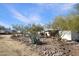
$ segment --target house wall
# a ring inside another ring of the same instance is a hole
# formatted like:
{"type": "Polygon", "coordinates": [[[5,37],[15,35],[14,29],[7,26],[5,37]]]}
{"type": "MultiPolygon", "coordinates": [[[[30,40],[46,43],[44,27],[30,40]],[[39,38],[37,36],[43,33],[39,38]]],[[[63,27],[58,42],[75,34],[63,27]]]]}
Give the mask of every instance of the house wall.
{"type": "Polygon", "coordinates": [[[72,38],[71,31],[59,31],[59,34],[62,39],[72,40],[72,38]]]}
{"type": "Polygon", "coordinates": [[[72,32],[72,40],[79,40],[79,33],[75,32],[72,32]]]}
{"type": "Polygon", "coordinates": [[[75,32],[67,31],[59,31],[59,35],[60,35],[62,39],[73,40],[79,40],[79,33],[75,32]]]}

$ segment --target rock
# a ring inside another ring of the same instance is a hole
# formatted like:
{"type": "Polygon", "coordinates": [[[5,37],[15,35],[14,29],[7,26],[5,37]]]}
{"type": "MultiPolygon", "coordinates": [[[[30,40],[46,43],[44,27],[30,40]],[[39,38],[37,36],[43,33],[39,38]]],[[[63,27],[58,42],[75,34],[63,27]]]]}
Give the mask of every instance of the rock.
{"type": "Polygon", "coordinates": [[[63,54],[63,52],[58,52],[54,54],[52,55],[54,56],[62,56],[63,54]]]}
{"type": "Polygon", "coordinates": [[[62,49],[65,50],[65,48],[62,49]]]}

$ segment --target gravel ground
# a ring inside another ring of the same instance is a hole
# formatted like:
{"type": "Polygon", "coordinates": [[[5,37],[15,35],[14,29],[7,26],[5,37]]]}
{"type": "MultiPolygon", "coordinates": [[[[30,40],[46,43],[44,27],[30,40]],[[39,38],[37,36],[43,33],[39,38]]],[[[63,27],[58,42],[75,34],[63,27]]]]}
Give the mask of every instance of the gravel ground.
{"type": "Polygon", "coordinates": [[[29,45],[32,49],[31,49],[32,51],[36,51],[40,56],[62,56],[62,55],[69,55],[70,50],[69,49],[68,45],[66,44],[66,42],[63,40],[63,41],[60,41],[57,38],[56,39],[53,39],[53,38],[41,38],[41,40],[44,44],[41,45],[32,45],[32,44],[29,44],[28,42],[27,39],[29,39],[29,38],[27,38],[25,39],[21,37],[21,38],[18,38],[14,40],[20,41],[21,42],[25,43],[26,45],[29,45]],[[27,44],[28,43],[28,44],[27,44]]]}
{"type": "MultiPolygon", "coordinates": [[[[79,43],[78,42],[74,42],[74,41],[67,41],[67,40],[63,40],[63,39],[60,40],[56,38],[41,38],[41,41],[44,43],[42,45],[35,45],[35,44],[31,44],[31,43],[29,43],[30,38],[27,38],[28,37],[25,38],[20,36],[20,37],[11,37],[11,36],[5,36],[6,37],[5,40],[9,41],[9,42],[13,42],[11,43],[14,46],[14,48],[12,49],[17,48],[16,52],[19,53],[22,56],[24,55],[24,56],[33,56],[34,55],[37,56],[38,55],[38,56],[78,56],[79,55],[79,43]],[[18,44],[19,47],[15,47],[16,44],[18,44]],[[17,43],[14,45],[15,42],[17,43]],[[12,39],[9,38],[11,37],[12,39]],[[19,52],[20,52],[20,53],[19,52]]],[[[2,38],[2,36],[1,37],[2,38]]],[[[1,40],[2,40],[2,39],[1,40]]],[[[2,43],[1,43],[2,44],[2,43]]],[[[12,52],[13,53],[13,52],[12,52]]],[[[10,55],[11,55],[11,54],[10,55]]],[[[17,55],[18,55],[18,54],[17,55]]]]}

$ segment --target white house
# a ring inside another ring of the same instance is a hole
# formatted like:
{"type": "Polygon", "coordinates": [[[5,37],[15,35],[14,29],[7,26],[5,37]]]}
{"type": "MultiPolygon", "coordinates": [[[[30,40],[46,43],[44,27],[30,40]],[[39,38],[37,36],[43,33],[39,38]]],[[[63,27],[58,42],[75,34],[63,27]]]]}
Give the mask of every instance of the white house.
{"type": "Polygon", "coordinates": [[[75,41],[79,40],[79,33],[70,31],[59,31],[59,34],[62,39],[73,40],[77,40],[75,41]]]}

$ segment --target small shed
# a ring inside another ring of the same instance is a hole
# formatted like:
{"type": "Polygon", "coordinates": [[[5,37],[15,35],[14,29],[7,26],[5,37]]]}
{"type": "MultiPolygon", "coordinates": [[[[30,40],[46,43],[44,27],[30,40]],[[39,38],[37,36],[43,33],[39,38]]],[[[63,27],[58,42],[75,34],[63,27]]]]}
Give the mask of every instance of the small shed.
{"type": "Polygon", "coordinates": [[[79,41],[79,33],[78,32],[66,31],[59,31],[59,34],[62,39],[72,40],[77,41],[79,41]]]}

